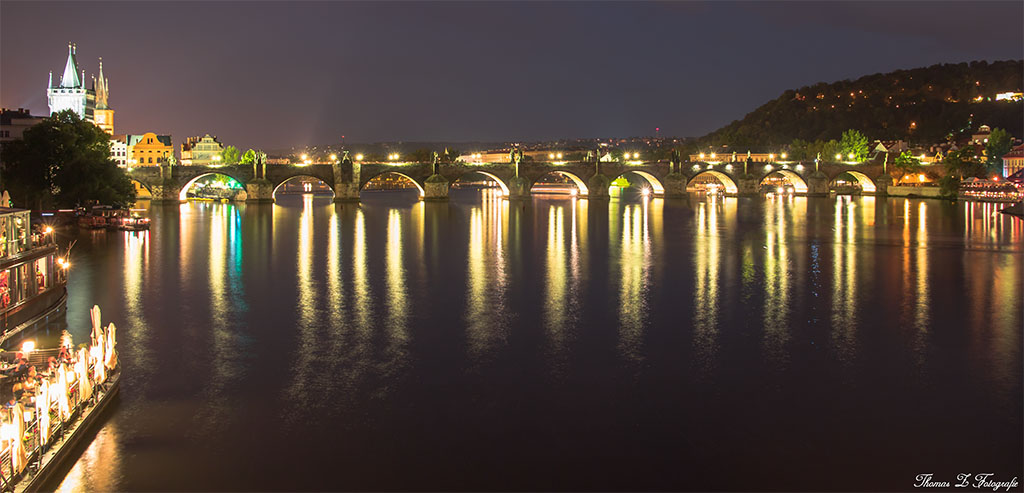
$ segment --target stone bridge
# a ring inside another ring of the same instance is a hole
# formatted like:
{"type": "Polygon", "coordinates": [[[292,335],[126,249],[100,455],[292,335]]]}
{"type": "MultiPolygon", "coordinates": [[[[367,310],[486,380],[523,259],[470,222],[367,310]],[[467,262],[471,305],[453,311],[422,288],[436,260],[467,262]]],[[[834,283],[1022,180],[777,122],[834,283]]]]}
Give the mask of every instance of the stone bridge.
{"type": "Polygon", "coordinates": [[[135,168],[128,172],[129,177],[147,189],[156,201],[185,201],[185,191],[200,178],[215,174],[225,175],[243,184],[250,202],[273,201],[273,193],[282,183],[297,177],[317,178],[334,192],[336,201],[358,201],[360,192],[372,178],[393,172],[414,181],[424,200],[447,200],[449,187],[467,174],[479,173],[497,181],[507,197],[514,198],[529,198],[531,188],[541,177],[553,173],[565,176],[577,184],[579,195],[595,199],[607,198],[610,183],[618,177],[631,172],[645,179],[655,196],[684,197],[700,177],[713,176],[721,183],[727,195],[755,195],[763,179],[776,172],[784,176],[797,194],[816,196],[828,195],[830,182],[847,171],[858,180],[864,193],[884,195],[892,180],[881,164],[871,162],[855,163],[824,162],[819,164],[804,162],[753,163],[749,162],[593,162],[542,162],[530,161],[518,163],[433,163],[355,162],[347,160],[333,164],[283,165],[278,164],[206,166],[167,165],[135,168]]]}

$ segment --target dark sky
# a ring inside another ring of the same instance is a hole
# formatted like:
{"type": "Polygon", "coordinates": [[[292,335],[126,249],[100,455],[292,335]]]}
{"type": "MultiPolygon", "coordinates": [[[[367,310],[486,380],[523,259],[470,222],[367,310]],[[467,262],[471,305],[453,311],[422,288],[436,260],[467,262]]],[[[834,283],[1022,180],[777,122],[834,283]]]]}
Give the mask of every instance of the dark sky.
{"type": "Polygon", "coordinates": [[[649,135],[659,126],[663,135],[698,136],[732,121],[789,88],[936,63],[1024,58],[1024,2],[695,3],[531,3],[167,2],[1,2],[0,11],[0,102],[5,107],[27,107],[35,114],[46,114],[45,86],[49,70],[58,78],[65,63],[67,42],[77,42],[79,63],[91,76],[97,69],[97,57],[103,57],[118,133],[171,133],[176,147],[186,136],[211,133],[236,146],[274,148],[322,143],[398,140],[539,140],[556,138],[649,135]]]}

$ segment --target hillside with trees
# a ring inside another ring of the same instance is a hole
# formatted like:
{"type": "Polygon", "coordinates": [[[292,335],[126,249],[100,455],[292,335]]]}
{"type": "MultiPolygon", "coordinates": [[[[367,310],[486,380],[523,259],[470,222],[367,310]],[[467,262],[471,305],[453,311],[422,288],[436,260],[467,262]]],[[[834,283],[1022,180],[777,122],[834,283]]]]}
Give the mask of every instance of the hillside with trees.
{"type": "Polygon", "coordinates": [[[786,91],[778,98],[763,105],[744,117],[697,140],[699,146],[722,146],[762,149],[787,145],[797,139],[808,141],[838,139],[846,129],[857,129],[872,139],[891,140],[902,139],[912,143],[934,143],[959,138],[982,124],[1005,129],[1015,136],[1024,135],[1024,102],[996,101],[996,93],[1020,92],[1024,86],[1024,60],[933,65],[929,67],[864,76],[859,79],[817,84],[786,91]]]}

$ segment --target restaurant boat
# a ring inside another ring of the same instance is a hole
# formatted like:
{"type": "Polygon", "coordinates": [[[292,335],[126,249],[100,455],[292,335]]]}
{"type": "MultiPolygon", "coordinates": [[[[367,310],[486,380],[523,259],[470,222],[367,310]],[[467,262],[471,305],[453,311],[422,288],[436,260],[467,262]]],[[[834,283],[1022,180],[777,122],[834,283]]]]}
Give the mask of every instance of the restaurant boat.
{"type": "Polygon", "coordinates": [[[0,207],[0,330],[0,344],[28,328],[43,324],[62,313],[66,308],[67,293],[66,288],[67,270],[70,265],[59,253],[55,242],[52,228],[47,227],[34,235],[31,229],[30,214],[28,210],[0,207]]]}

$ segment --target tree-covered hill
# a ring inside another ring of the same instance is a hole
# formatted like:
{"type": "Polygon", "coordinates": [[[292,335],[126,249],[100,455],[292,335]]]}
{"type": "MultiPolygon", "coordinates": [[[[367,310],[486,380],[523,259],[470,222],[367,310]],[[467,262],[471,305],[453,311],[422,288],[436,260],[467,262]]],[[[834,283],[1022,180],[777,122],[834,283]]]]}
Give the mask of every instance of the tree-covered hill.
{"type": "Polygon", "coordinates": [[[744,117],[699,139],[699,145],[763,148],[788,144],[794,140],[837,139],[845,129],[858,129],[871,139],[901,139],[920,144],[945,141],[948,137],[956,138],[984,124],[1005,129],[1018,138],[1024,134],[1024,102],[996,101],[995,94],[1006,92],[1020,92],[1024,86],[1024,60],[992,62],[978,61],[969,63],[933,65],[929,67],[865,76],[853,81],[847,80],[831,83],[822,83],[787,91],[778,98],[763,105],[744,117]]]}

